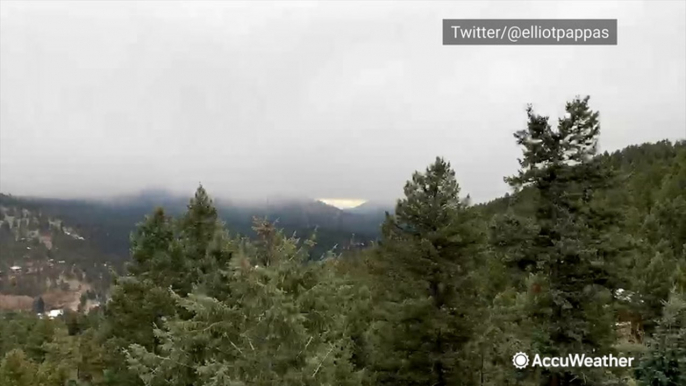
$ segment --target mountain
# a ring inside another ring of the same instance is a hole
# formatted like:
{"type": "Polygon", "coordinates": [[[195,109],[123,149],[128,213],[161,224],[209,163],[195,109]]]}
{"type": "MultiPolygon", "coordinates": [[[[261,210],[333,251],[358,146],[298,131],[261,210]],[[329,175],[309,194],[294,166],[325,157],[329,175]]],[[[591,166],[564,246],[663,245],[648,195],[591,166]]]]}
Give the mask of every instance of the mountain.
{"type": "MultiPolygon", "coordinates": [[[[170,214],[177,216],[185,212],[189,199],[161,190],[149,190],[105,200],[61,199],[22,197],[0,194],[0,297],[0,307],[28,308],[40,296],[49,308],[65,307],[75,309],[86,295],[91,303],[106,298],[111,280],[111,269],[121,272],[129,256],[130,235],[141,221],[157,207],[163,207],[170,214]]],[[[377,238],[382,218],[344,211],[316,200],[301,198],[278,198],[250,204],[237,203],[226,200],[215,200],[215,206],[230,232],[250,237],[254,236],[253,217],[264,218],[274,222],[288,234],[294,234],[304,240],[315,232],[317,245],[312,250],[312,258],[317,259],[330,250],[337,252],[365,246],[377,238]]]]}
{"type": "Polygon", "coordinates": [[[386,217],[386,213],[392,214],[394,211],[394,206],[389,204],[380,202],[368,201],[356,207],[344,210],[344,212],[360,222],[356,225],[359,229],[363,229],[365,224],[382,224],[386,217]]]}
{"type": "Polygon", "coordinates": [[[381,215],[385,216],[386,212],[392,213],[394,210],[394,205],[392,204],[372,201],[368,201],[360,205],[352,208],[346,209],[345,210],[347,213],[364,215],[381,215]]]}
{"type": "MultiPolygon", "coordinates": [[[[186,209],[189,199],[163,190],[147,190],[133,194],[105,200],[61,199],[30,197],[0,196],[0,203],[10,203],[15,206],[41,212],[48,216],[59,218],[75,227],[98,247],[100,253],[111,257],[116,268],[121,268],[124,261],[128,258],[130,234],[141,221],[157,207],[162,207],[171,215],[181,215],[186,209]]],[[[382,217],[369,216],[345,211],[316,200],[304,198],[280,198],[246,204],[223,199],[214,200],[221,219],[231,232],[250,237],[254,235],[252,227],[254,217],[265,218],[275,222],[289,234],[293,233],[302,238],[309,237],[316,229],[318,246],[313,250],[314,259],[335,246],[340,250],[350,247],[350,242],[354,234],[355,244],[365,245],[377,238],[382,217]]]]}

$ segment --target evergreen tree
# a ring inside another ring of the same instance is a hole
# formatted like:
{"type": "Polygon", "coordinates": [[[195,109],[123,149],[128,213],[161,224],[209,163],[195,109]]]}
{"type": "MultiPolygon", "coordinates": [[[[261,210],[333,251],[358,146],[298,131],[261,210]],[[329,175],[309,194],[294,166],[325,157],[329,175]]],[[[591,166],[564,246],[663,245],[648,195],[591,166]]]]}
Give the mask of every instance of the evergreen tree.
{"type": "Polygon", "coordinates": [[[355,371],[351,363],[351,342],[346,330],[348,324],[345,311],[350,307],[348,298],[355,295],[342,287],[324,262],[305,264],[309,256],[307,250],[299,247],[297,239],[286,239],[271,226],[261,223],[255,227],[260,230],[260,242],[255,246],[248,245],[222,274],[233,278],[225,284],[231,288],[224,292],[228,298],[220,300],[195,292],[186,298],[174,294],[174,300],[192,316],[188,319],[176,317],[164,323],[155,333],[162,340],[159,355],[139,345],[132,345],[128,352],[130,368],[138,373],[145,385],[300,385],[360,385],[364,377],[363,373],[355,371]],[[269,266],[263,265],[265,256],[269,256],[269,266]]]}
{"type": "Polygon", "coordinates": [[[228,239],[222,223],[218,220],[218,213],[205,189],[199,185],[194,197],[189,203],[187,212],[179,221],[179,246],[181,254],[174,254],[182,259],[178,264],[184,264],[183,277],[184,288],[179,293],[188,293],[192,291],[192,286],[200,283],[202,277],[226,266],[233,254],[232,248],[226,248],[228,239]]]}
{"type": "Polygon", "coordinates": [[[383,235],[379,251],[379,267],[384,285],[380,289],[386,301],[381,307],[383,311],[382,319],[376,325],[376,341],[380,349],[373,354],[380,384],[430,385],[448,385],[471,384],[472,373],[467,354],[463,351],[472,336],[473,325],[470,310],[475,295],[470,273],[479,245],[479,235],[465,203],[459,196],[460,189],[449,163],[438,157],[423,173],[416,172],[405,187],[405,198],[398,201],[394,216],[388,215],[382,229],[383,235]]]}
{"type": "Polygon", "coordinates": [[[664,313],[658,324],[657,331],[648,344],[649,349],[636,372],[640,386],[678,386],[686,384],[686,296],[682,293],[674,292],[664,307],[664,313]]]}
{"type": "Polygon", "coordinates": [[[126,265],[127,270],[129,274],[142,280],[148,279],[160,286],[164,287],[174,284],[171,280],[174,276],[174,272],[180,267],[173,267],[169,255],[169,250],[171,243],[174,238],[174,231],[171,219],[167,216],[162,208],[156,208],[152,215],[147,217],[144,222],[140,223],[131,237],[131,252],[132,262],[126,265]]]}
{"type": "Polygon", "coordinates": [[[0,362],[0,383],[4,386],[32,386],[36,385],[35,378],[36,370],[36,366],[26,355],[21,349],[16,349],[7,353],[0,362]]]}
{"type": "Polygon", "coordinates": [[[139,385],[140,381],[126,366],[122,351],[131,344],[135,343],[155,351],[159,342],[152,333],[155,326],[161,324],[163,318],[174,314],[177,310],[167,288],[171,287],[178,289],[188,287],[181,279],[187,270],[181,259],[174,261],[173,257],[175,253],[173,246],[175,232],[171,220],[159,207],[140,224],[131,237],[131,246],[132,262],[127,265],[128,275],[116,278],[111,294],[111,298],[105,309],[105,322],[102,328],[108,354],[104,359],[107,383],[115,385],[139,385]]]}
{"type": "MultiPolygon", "coordinates": [[[[531,106],[527,108],[528,128],[515,133],[516,142],[523,147],[523,157],[520,161],[521,168],[518,174],[505,180],[518,190],[529,186],[537,192],[535,221],[539,230],[525,252],[527,264],[521,268],[534,275],[531,291],[536,307],[531,310],[530,317],[539,325],[539,330],[533,332],[533,351],[542,355],[557,357],[578,353],[601,355],[612,352],[614,317],[611,306],[616,283],[613,266],[618,263],[617,256],[618,251],[610,237],[618,221],[617,214],[592,202],[595,193],[611,186],[613,178],[606,164],[596,157],[598,136],[600,132],[599,113],[590,110],[587,97],[574,99],[566,105],[567,117],[559,119],[556,131],[550,127],[548,117],[535,114],[531,106]]],[[[544,384],[564,386],[582,384],[588,380],[599,382],[603,375],[592,370],[555,368],[543,371],[544,384]]]]}

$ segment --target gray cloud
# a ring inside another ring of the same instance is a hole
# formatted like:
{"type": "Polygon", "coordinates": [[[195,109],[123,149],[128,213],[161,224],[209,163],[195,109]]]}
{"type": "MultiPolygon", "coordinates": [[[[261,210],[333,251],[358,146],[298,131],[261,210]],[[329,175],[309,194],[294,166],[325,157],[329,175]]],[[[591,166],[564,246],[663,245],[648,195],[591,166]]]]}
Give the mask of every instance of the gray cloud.
{"type": "Polygon", "coordinates": [[[253,2],[2,2],[0,15],[0,190],[10,193],[55,196],[86,196],[119,194],[153,186],[188,193],[201,181],[213,195],[238,198],[272,194],[387,200],[400,196],[403,184],[415,169],[423,169],[439,154],[452,162],[464,192],[479,200],[492,199],[508,190],[501,177],[515,172],[519,153],[511,134],[525,125],[524,106],[531,101],[539,112],[559,116],[566,100],[578,94],[590,94],[593,107],[601,111],[602,149],[612,150],[636,143],[686,137],[686,5],[682,2],[470,2],[317,2],[289,3],[253,2]],[[442,46],[440,27],[443,18],[618,18],[620,43],[616,46],[442,46]]]}

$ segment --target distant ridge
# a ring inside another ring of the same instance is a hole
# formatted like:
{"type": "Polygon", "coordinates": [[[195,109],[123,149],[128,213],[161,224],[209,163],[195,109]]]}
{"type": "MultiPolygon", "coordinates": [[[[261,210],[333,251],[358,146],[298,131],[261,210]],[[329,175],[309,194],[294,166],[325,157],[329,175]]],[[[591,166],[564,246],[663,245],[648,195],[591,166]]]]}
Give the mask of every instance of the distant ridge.
{"type": "MultiPolygon", "coordinates": [[[[353,234],[357,247],[377,239],[384,216],[372,216],[345,211],[315,199],[304,197],[274,197],[245,201],[222,198],[221,192],[216,196],[209,192],[220,217],[231,234],[254,237],[253,218],[265,218],[269,221],[273,221],[288,234],[296,232],[299,237],[308,237],[316,231],[318,241],[311,254],[318,256],[335,246],[345,249],[350,246],[353,234]]],[[[187,196],[161,189],[148,189],[111,198],[83,199],[30,198],[1,195],[0,202],[29,208],[77,225],[87,239],[100,249],[99,253],[109,255],[120,264],[129,258],[130,236],[138,224],[157,207],[162,207],[167,214],[174,216],[184,215],[192,195],[187,196]]]]}
{"type": "Polygon", "coordinates": [[[391,204],[372,201],[367,201],[360,205],[352,208],[345,209],[346,212],[356,214],[367,214],[365,215],[374,214],[383,214],[386,212],[393,212],[395,207],[391,204]]]}

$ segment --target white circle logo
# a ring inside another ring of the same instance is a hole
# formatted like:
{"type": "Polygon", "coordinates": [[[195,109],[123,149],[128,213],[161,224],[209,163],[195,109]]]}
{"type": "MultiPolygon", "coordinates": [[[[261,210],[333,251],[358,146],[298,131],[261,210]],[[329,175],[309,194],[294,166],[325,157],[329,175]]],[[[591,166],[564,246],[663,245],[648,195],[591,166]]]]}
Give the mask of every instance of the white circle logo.
{"type": "Polygon", "coordinates": [[[515,367],[519,369],[523,369],[524,368],[528,365],[529,361],[528,355],[522,352],[519,352],[514,355],[512,360],[515,367]]]}

